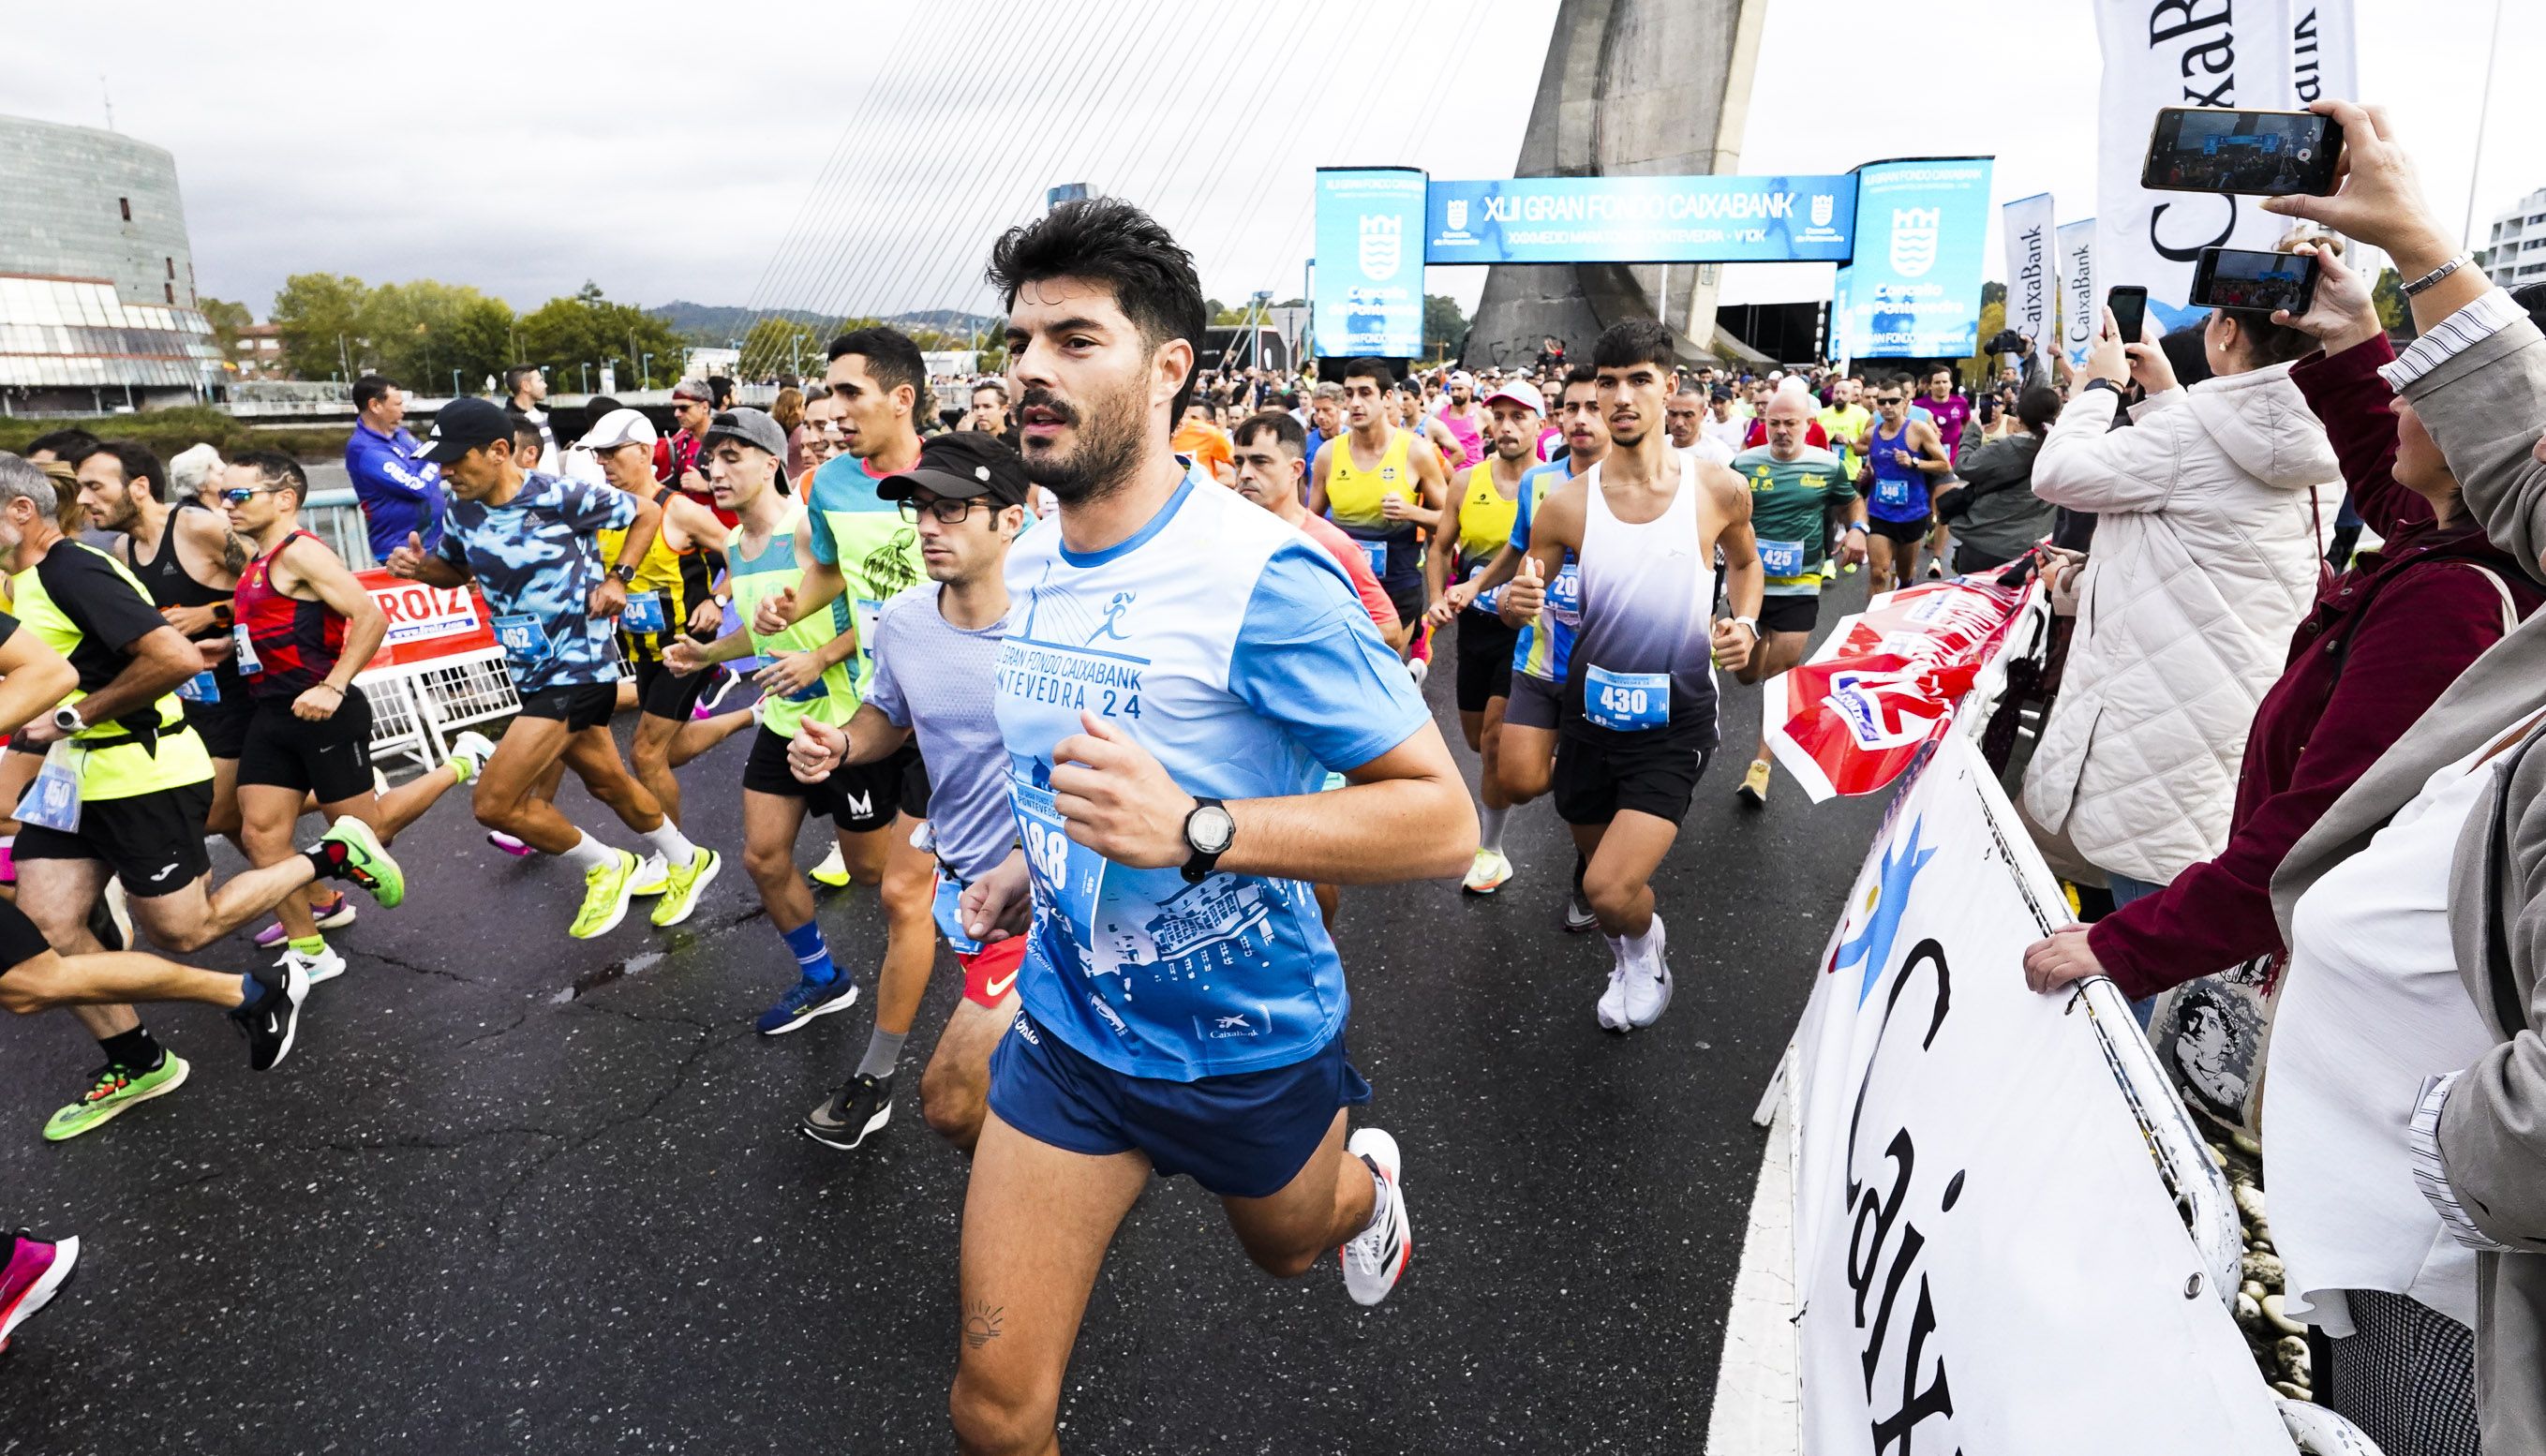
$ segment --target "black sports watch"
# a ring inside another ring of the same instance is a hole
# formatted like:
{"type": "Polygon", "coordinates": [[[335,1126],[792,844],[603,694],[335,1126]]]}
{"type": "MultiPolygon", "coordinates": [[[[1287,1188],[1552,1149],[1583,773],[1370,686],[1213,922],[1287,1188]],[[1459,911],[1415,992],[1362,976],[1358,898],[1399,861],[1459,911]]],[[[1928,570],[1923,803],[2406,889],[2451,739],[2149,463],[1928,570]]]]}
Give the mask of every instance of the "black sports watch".
{"type": "Polygon", "coordinates": [[[622,563],[613,565],[609,573],[624,585],[631,584],[636,571],[635,566],[622,563]]]}
{"type": "Polygon", "coordinates": [[[1184,820],[1183,835],[1192,855],[1179,871],[1187,884],[1198,884],[1215,872],[1218,859],[1229,850],[1234,838],[1234,821],[1222,800],[1198,796],[1195,807],[1184,820]]]}

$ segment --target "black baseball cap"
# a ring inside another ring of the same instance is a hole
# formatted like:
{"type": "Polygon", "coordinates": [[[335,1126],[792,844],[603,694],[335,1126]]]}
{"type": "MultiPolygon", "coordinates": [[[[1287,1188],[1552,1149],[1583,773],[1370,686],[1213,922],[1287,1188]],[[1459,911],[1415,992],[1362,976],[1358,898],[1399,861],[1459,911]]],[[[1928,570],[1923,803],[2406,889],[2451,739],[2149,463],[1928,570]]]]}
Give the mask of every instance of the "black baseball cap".
{"type": "Polygon", "coordinates": [[[513,438],[513,419],[506,410],[489,400],[463,396],[444,405],[435,417],[431,434],[418,458],[441,467],[452,464],[469,452],[498,440],[509,441],[513,438]]]}
{"type": "Polygon", "coordinates": [[[987,497],[1000,505],[1023,505],[1027,502],[1028,483],[1018,451],[995,435],[981,432],[949,432],[924,439],[918,462],[911,470],[883,478],[876,486],[880,498],[899,502],[923,489],[942,500],[987,497]]]}

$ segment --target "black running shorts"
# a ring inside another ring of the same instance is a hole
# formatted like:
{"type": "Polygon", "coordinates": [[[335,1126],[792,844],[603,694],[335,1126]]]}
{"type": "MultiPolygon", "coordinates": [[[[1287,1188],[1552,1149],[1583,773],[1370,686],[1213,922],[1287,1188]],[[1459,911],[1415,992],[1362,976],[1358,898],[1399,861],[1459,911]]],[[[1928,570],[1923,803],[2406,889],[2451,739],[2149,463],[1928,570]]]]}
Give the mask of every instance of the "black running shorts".
{"type": "Polygon", "coordinates": [[[571,733],[607,725],[616,709],[617,683],[571,684],[552,687],[524,697],[519,711],[522,718],[561,721],[571,733]]]}
{"type": "Polygon", "coordinates": [[[205,824],[213,798],[211,778],[196,783],[121,798],[83,803],[77,833],[67,833],[22,822],[13,850],[15,860],[72,859],[104,862],[122,882],[130,898],[152,898],[178,892],[210,873],[211,859],[205,844],[205,824]]]}
{"type": "Polygon", "coordinates": [[[1608,734],[1595,741],[1568,732],[1560,733],[1551,786],[1555,807],[1561,818],[1572,825],[1601,825],[1613,821],[1619,812],[1631,810],[1678,823],[1684,819],[1697,782],[1711,755],[1706,728],[1680,729],[1664,728],[1639,733],[1608,734]]]}
{"type": "Polygon", "coordinates": [[[1761,633],[1811,633],[1818,623],[1819,593],[1765,596],[1759,618],[1761,633]]]}
{"type": "Polygon", "coordinates": [[[263,785],[309,793],[322,805],[361,798],[375,791],[370,745],[374,715],[362,690],[349,690],[340,709],[328,719],[313,722],[297,717],[287,700],[260,701],[250,721],[239,760],[238,785],[263,785]]]}
{"type": "Polygon", "coordinates": [[[831,818],[842,832],[869,832],[890,826],[905,809],[918,818],[925,815],[927,790],[924,766],[915,744],[908,744],[881,761],[843,766],[817,785],[798,781],[788,766],[789,739],[763,727],[756,729],[743,774],[743,786],[746,791],[801,799],[810,814],[831,818]]]}
{"type": "Polygon", "coordinates": [[[0,900],[0,976],[5,976],[9,970],[49,952],[51,948],[33,921],[11,901],[0,900]]]}
{"type": "Polygon", "coordinates": [[[715,674],[711,667],[687,675],[675,673],[660,659],[640,659],[632,664],[640,710],[643,715],[685,723],[689,722],[703,691],[715,674]]]}
{"type": "Polygon", "coordinates": [[[1504,625],[1497,616],[1470,609],[1460,613],[1456,619],[1457,648],[1456,704],[1460,712],[1483,712],[1491,698],[1510,697],[1511,666],[1518,629],[1504,625]]]}
{"type": "Polygon", "coordinates": [[[1897,522],[1872,517],[1868,523],[1870,533],[1901,544],[1914,544],[1924,540],[1932,527],[1932,519],[1897,522]]]}

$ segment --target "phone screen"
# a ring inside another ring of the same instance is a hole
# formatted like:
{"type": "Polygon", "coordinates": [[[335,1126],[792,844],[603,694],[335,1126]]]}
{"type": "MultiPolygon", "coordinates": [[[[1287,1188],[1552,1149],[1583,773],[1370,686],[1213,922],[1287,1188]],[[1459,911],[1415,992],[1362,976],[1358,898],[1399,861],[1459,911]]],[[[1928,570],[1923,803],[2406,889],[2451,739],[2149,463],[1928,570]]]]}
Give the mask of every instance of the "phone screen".
{"type": "Polygon", "coordinates": [[[2143,339],[2147,294],[2145,287],[2123,286],[2112,289],[2107,296],[2107,305],[2115,318],[2118,338],[2125,343],[2138,343],[2143,339]]]}
{"type": "Polygon", "coordinates": [[[2200,306],[2260,310],[2286,309],[2295,314],[2305,312],[2310,305],[2318,268],[2315,257],[2259,250],[2213,248],[2203,250],[2196,272],[2192,302],[2200,306]]]}
{"type": "Polygon", "coordinates": [[[2205,108],[2165,108],[2159,113],[2143,174],[2143,186],[2151,189],[2256,196],[2325,195],[2334,190],[2334,168],[2340,149],[2340,129],[2328,118],[2310,113],[2218,110],[2205,108]]]}

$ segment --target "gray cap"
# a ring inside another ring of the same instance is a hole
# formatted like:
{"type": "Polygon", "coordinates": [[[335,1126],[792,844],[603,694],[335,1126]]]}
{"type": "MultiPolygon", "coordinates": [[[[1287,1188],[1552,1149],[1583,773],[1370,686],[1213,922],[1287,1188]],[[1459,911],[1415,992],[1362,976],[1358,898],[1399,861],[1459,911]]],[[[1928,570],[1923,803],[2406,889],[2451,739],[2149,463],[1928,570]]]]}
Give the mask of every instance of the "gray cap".
{"type": "Polygon", "coordinates": [[[787,435],[770,414],[755,408],[739,407],[716,415],[701,439],[703,446],[711,446],[721,437],[729,437],[783,459],[787,452],[787,435]]]}

